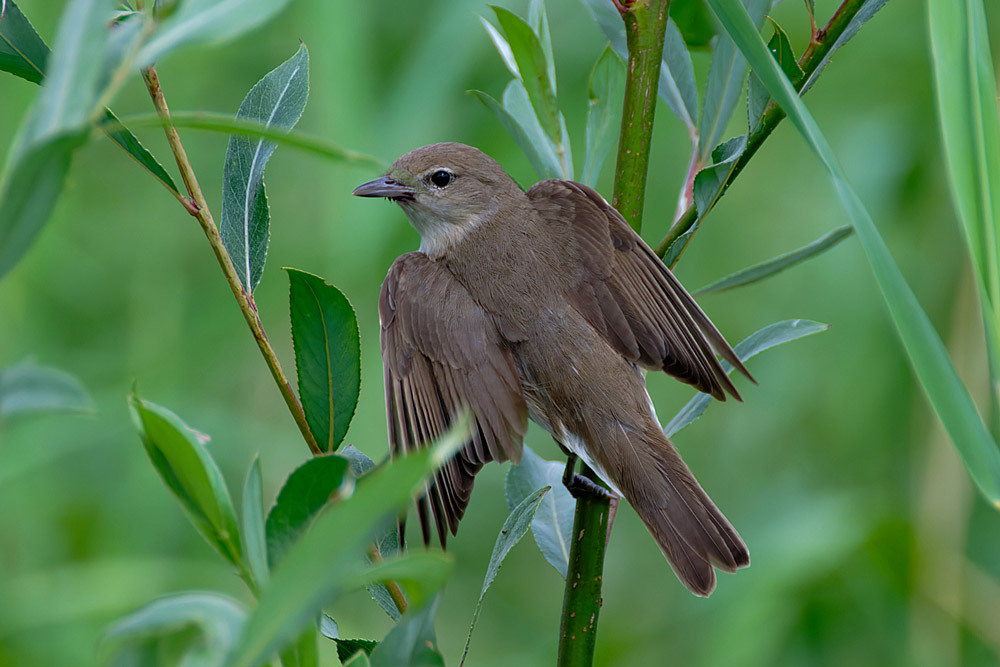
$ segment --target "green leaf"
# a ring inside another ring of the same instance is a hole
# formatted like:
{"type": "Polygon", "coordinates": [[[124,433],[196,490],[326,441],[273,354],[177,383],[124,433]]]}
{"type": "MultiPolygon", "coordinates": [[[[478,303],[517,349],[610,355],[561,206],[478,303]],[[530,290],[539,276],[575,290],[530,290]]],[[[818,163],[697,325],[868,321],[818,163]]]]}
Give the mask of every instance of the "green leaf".
{"type": "Polygon", "coordinates": [[[102,128],[111,140],[128,153],[138,164],[169,189],[174,192],[179,194],[178,188],[170,175],[156,159],[141,143],[129,129],[124,126],[110,109],[105,109],[105,116],[108,123],[102,124],[102,128]]]}
{"type": "Polygon", "coordinates": [[[846,178],[829,145],[816,123],[767,50],[742,7],[732,0],[707,0],[727,31],[739,45],[762,81],[825,167],[837,193],[848,212],[918,379],[979,489],[994,506],[1000,508],[1000,451],[984,425],[966,388],[959,378],[940,338],[893,259],[870,216],[846,178]]]}
{"type": "Polygon", "coordinates": [[[669,9],[670,18],[676,23],[684,40],[690,48],[695,49],[708,48],[711,39],[718,34],[718,28],[704,0],[672,0],[669,9]]]}
{"type": "MultiPolygon", "coordinates": [[[[224,168],[224,184],[220,233],[225,246],[239,275],[245,291],[251,294],[260,281],[265,261],[269,239],[269,213],[263,181],[263,173],[267,162],[276,147],[274,143],[258,138],[237,135],[230,138],[224,168]]],[[[247,118],[263,122],[268,129],[277,128],[289,129],[295,125],[303,112],[308,95],[308,53],[303,44],[294,56],[266,75],[252,88],[243,101],[236,118],[247,118]]]]}
{"type": "Polygon", "coordinates": [[[586,129],[586,151],[582,178],[582,182],[590,186],[595,187],[603,165],[608,155],[613,148],[618,137],[619,109],[623,93],[623,79],[624,67],[622,62],[614,53],[609,44],[602,53],[591,72],[588,87],[588,98],[589,102],[586,129]]]}
{"type": "Polygon", "coordinates": [[[360,651],[369,656],[378,644],[376,641],[365,639],[344,639],[336,638],[337,654],[342,665],[347,664],[348,660],[360,651]]]}
{"type": "Polygon", "coordinates": [[[291,325],[300,395],[307,422],[315,439],[326,452],[335,451],[345,436],[357,406],[360,389],[360,337],[355,312],[346,297],[335,287],[327,284],[318,276],[286,267],[289,276],[291,325]]]}
{"type": "MultiPolygon", "coordinates": [[[[827,330],[829,325],[806,320],[787,320],[769,325],[750,335],[733,349],[742,363],[763,351],[784,343],[827,330]]],[[[699,393],[687,403],[663,429],[665,434],[670,437],[700,417],[713,399],[709,394],[699,393]]],[[[734,367],[724,359],[721,364],[727,374],[731,373],[734,367]]]]}
{"type": "Polygon", "coordinates": [[[530,108],[530,104],[527,100],[527,95],[519,81],[515,79],[508,84],[504,96],[505,104],[503,105],[487,93],[476,90],[466,91],[478,98],[493,114],[525,154],[540,178],[558,178],[562,176],[561,168],[552,143],[542,130],[530,108]],[[529,114],[520,114],[521,118],[528,121],[527,129],[505,107],[508,100],[512,102],[511,107],[516,109],[527,108],[529,114]],[[523,105],[519,104],[523,95],[523,105]],[[529,121],[525,116],[531,116],[529,121]]]}
{"type": "Polygon", "coordinates": [[[512,548],[516,545],[531,526],[543,498],[551,487],[546,486],[538,489],[522,500],[510,513],[503,525],[494,547],[471,623],[461,661],[463,664],[468,653],[472,635],[480,614],[484,597],[496,576],[503,561],[512,548]]]}
{"type": "MultiPolygon", "coordinates": [[[[774,33],[768,44],[768,48],[783,71],[797,90],[800,86],[804,75],[796,59],[788,38],[786,34],[774,20],[770,18],[774,33]]],[[[750,131],[754,131],[761,119],[770,97],[755,73],[751,72],[749,76],[747,88],[748,104],[748,119],[750,131]]]]}
{"type": "Polygon", "coordinates": [[[304,534],[315,517],[334,495],[341,498],[349,496],[353,485],[353,480],[344,478],[348,468],[348,460],[332,454],[312,458],[293,471],[280,490],[274,506],[268,514],[265,529],[268,561],[272,570],[280,563],[283,556],[304,534]]]}
{"type": "Polygon", "coordinates": [[[306,627],[297,637],[280,651],[279,657],[281,665],[299,667],[318,667],[318,652],[316,630],[312,627],[306,627]]]}
{"type": "Polygon", "coordinates": [[[568,570],[569,556],[576,503],[562,482],[565,463],[544,460],[525,445],[521,462],[510,467],[506,475],[505,488],[508,506],[512,510],[539,488],[552,487],[543,497],[531,525],[532,532],[537,546],[547,561],[565,578],[568,570]]]}
{"type": "Polygon", "coordinates": [[[984,315],[992,320],[991,347],[1000,344],[994,337],[1000,329],[1000,188],[1000,123],[997,110],[997,89],[982,4],[973,2],[942,3],[930,1],[930,32],[933,51],[938,110],[953,201],[967,241],[984,303],[984,315]]]}
{"type": "Polygon", "coordinates": [[[359,651],[354,654],[354,656],[347,661],[341,664],[345,667],[370,667],[371,665],[368,655],[363,651],[359,651]]]}
{"type": "Polygon", "coordinates": [[[0,14],[0,70],[11,73],[34,83],[39,83],[43,77],[49,53],[48,48],[13,0],[4,0],[3,10],[0,14]]]}
{"type": "Polygon", "coordinates": [[[140,398],[133,391],[129,396],[129,405],[133,421],[146,451],[157,471],[203,537],[231,563],[240,565],[242,560],[239,531],[234,509],[224,480],[214,461],[204,446],[207,436],[194,431],[169,410],[140,398]]]}
{"type": "Polygon", "coordinates": [[[805,246],[762,263],[744,269],[712,283],[698,290],[694,294],[698,296],[719,292],[750,284],[774,275],[799,263],[822,253],[831,248],[853,233],[853,227],[845,226],[834,230],[805,246]]]}
{"type": "Polygon", "coordinates": [[[404,585],[411,608],[419,608],[430,602],[444,586],[454,567],[453,558],[445,553],[424,551],[389,558],[371,566],[359,575],[352,583],[352,587],[367,586],[374,582],[395,581],[404,585]]]}
{"type": "Polygon", "coordinates": [[[663,258],[663,262],[668,268],[673,268],[678,261],[683,251],[700,225],[700,220],[695,220],[694,224],[686,231],[677,237],[664,252],[663,258]]]}
{"type": "Polygon", "coordinates": [[[805,93],[815,82],[830,61],[834,53],[851,39],[860,29],[871,18],[886,4],[887,0],[866,0],[854,15],[849,23],[812,72],[801,88],[801,94],[805,93]]]}
{"type": "Polygon", "coordinates": [[[533,31],[538,37],[547,67],[547,79],[552,82],[553,90],[555,90],[556,74],[548,21],[544,0],[530,0],[528,10],[528,23],[533,31]]]}
{"type": "Polygon", "coordinates": [[[369,457],[353,445],[346,445],[338,454],[347,459],[350,463],[351,472],[357,479],[366,474],[376,467],[375,462],[369,457]]]}
{"type": "MultiPolygon", "coordinates": [[[[309,152],[331,161],[364,167],[371,170],[384,172],[387,166],[384,162],[372,156],[338,146],[322,139],[303,133],[270,126],[263,122],[222,113],[177,111],[171,113],[169,119],[163,118],[154,113],[146,113],[127,116],[124,121],[132,127],[153,127],[172,126],[262,138],[274,143],[288,146],[309,152]]],[[[100,127],[106,131],[117,127],[117,123],[106,121],[100,127]]]]}
{"type": "Polygon", "coordinates": [[[433,602],[419,609],[408,611],[401,620],[387,635],[371,654],[370,663],[372,667],[443,667],[444,661],[438,649],[433,625],[440,599],[438,596],[433,602]]]}
{"type": "Polygon", "coordinates": [[[39,366],[27,360],[5,369],[0,369],[0,419],[16,415],[30,413],[73,412],[94,412],[93,401],[81,382],[73,375],[57,368],[39,366]]]}
{"type": "Polygon", "coordinates": [[[110,664],[152,664],[146,659],[150,655],[158,656],[158,664],[191,665],[221,665],[240,634],[247,615],[239,602],[227,596],[212,592],[189,592],[159,598],[115,622],[101,639],[101,652],[114,657],[110,664]]]}
{"type": "Polygon", "coordinates": [[[549,138],[556,143],[561,142],[561,129],[556,94],[556,80],[549,77],[549,66],[539,38],[528,24],[515,14],[501,7],[491,5],[517,66],[516,76],[523,84],[535,114],[549,138]]]}
{"type": "MultiPolygon", "coordinates": [[[[63,13],[57,33],[56,47],[49,61],[47,76],[22,128],[14,140],[5,174],[0,185],[0,278],[4,275],[24,254],[51,214],[60,193],[75,149],[84,144],[88,136],[87,121],[102,91],[99,85],[104,59],[93,55],[105,53],[109,33],[105,24],[110,11],[110,0],[71,0],[63,13]]],[[[18,34],[29,42],[22,24],[18,34]]]]}
{"type": "Polygon", "coordinates": [[[724,190],[730,174],[735,163],[745,150],[747,143],[747,135],[741,135],[725,142],[716,147],[712,154],[712,163],[698,172],[695,177],[693,188],[694,201],[699,219],[703,218],[714,205],[718,198],[724,190]]]}
{"type": "Polygon", "coordinates": [[[159,24],[158,28],[148,40],[138,55],[138,64],[144,68],[180,47],[198,44],[217,44],[234,39],[268,21],[285,8],[290,0],[179,0],[179,7],[159,24]]]}
{"type": "Polygon", "coordinates": [[[339,628],[337,622],[327,614],[323,613],[320,617],[319,627],[318,627],[320,634],[329,639],[339,639],[339,628]]]}
{"type": "Polygon", "coordinates": [[[315,519],[310,530],[288,550],[278,567],[272,573],[270,583],[260,593],[258,606],[248,620],[238,648],[229,667],[250,667],[266,660],[319,614],[323,605],[333,599],[355,580],[362,552],[382,522],[394,516],[425,483],[428,477],[456,453],[468,439],[470,420],[466,414],[435,444],[372,472],[359,481],[351,498],[330,506],[315,519]]]}
{"type": "Polygon", "coordinates": [[[242,499],[242,528],[243,548],[250,571],[258,588],[266,584],[269,574],[267,545],[263,509],[263,492],[259,456],[254,456],[244,487],[242,499]]]}
{"type": "MultiPolygon", "coordinates": [[[[731,116],[739,99],[739,95],[747,70],[746,60],[728,35],[722,34],[717,42],[711,62],[701,118],[699,125],[699,164],[706,164],[714,148],[721,140],[731,116]]],[[[770,6],[770,0],[743,0],[752,17],[754,25],[758,26],[762,23],[765,13],[770,6]]]]}

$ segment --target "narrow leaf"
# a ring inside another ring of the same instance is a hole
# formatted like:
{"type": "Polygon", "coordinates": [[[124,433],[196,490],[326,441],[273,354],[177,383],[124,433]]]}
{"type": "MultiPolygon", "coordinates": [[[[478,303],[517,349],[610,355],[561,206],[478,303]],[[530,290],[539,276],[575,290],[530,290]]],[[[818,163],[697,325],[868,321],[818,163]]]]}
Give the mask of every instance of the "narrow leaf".
{"type": "Polygon", "coordinates": [[[526,91],[532,107],[542,127],[553,142],[561,141],[555,81],[548,76],[549,69],[543,49],[538,37],[527,23],[511,12],[501,7],[491,6],[495,14],[516,62],[521,81],[526,91]]]}
{"type": "Polygon", "coordinates": [[[979,489],[994,506],[1000,507],[1000,451],[982,421],[968,391],[959,378],[940,338],[893,259],[870,216],[846,178],[828,143],[799,97],[770,56],[745,11],[732,0],[708,0],[713,10],[744,52],[761,79],[828,171],[836,191],[851,218],[918,379],[979,489]]]}
{"type": "Polygon", "coordinates": [[[242,558],[239,532],[234,509],[221,473],[200,439],[206,437],[192,430],[171,411],[140,398],[133,392],[128,398],[133,421],[145,449],[157,471],[203,537],[229,561],[238,565],[242,558]]]}
{"type": "MultiPolygon", "coordinates": [[[[493,114],[522,150],[540,178],[557,178],[561,176],[561,170],[551,142],[537,124],[532,112],[531,117],[538,129],[538,135],[532,132],[532,136],[502,104],[486,93],[474,89],[467,92],[477,97],[493,114]],[[541,141],[535,142],[540,137],[544,137],[541,141]]],[[[523,95],[529,111],[531,109],[519,80],[512,80],[505,91],[505,99],[523,95]]]]}
{"type": "Polygon", "coordinates": [[[370,658],[371,667],[443,667],[444,662],[437,645],[434,622],[441,597],[436,597],[433,602],[417,610],[407,612],[402,619],[373,651],[370,658]]]}
{"type": "Polygon", "coordinates": [[[592,70],[588,86],[588,108],[586,130],[586,152],[582,178],[582,182],[590,186],[595,187],[603,165],[608,155],[614,147],[618,136],[619,108],[623,92],[623,64],[608,45],[605,49],[592,70]]]}
{"type": "Polygon", "coordinates": [[[365,639],[344,639],[336,638],[337,654],[342,665],[347,663],[350,658],[360,651],[369,656],[378,644],[376,641],[365,639]]]}
{"type": "Polygon", "coordinates": [[[159,598],[115,622],[101,640],[101,651],[115,657],[113,664],[147,664],[144,656],[165,654],[157,648],[160,644],[176,652],[176,638],[182,638],[186,644],[174,664],[197,665],[221,665],[239,636],[246,618],[246,613],[239,602],[227,596],[212,592],[189,592],[159,598]]]}
{"type": "Polygon", "coordinates": [[[822,253],[831,248],[850,235],[853,231],[853,227],[845,226],[834,230],[805,246],[762,263],[744,269],[712,283],[698,290],[694,294],[699,296],[727,290],[753,283],[774,275],[799,263],[822,253]]]}
{"type": "Polygon", "coordinates": [[[522,500],[511,512],[505,521],[499,534],[490,559],[479,598],[474,612],[460,664],[463,664],[468,653],[472,635],[480,614],[484,597],[496,576],[503,561],[512,548],[516,545],[531,526],[543,497],[551,488],[546,486],[538,489],[522,500]]]}
{"type": "Polygon", "coordinates": [[[371,566],[355,578],[350,585],[355,588],[377,582],[395,581],[404,585],[411,608],[419,608],[430,602],[444,586],[454,567],[454,559],[447,554],[424,551],[412,553],[387,559],[371,566]]]}
{"type": "MultiPolygon", "coordinates": [[[[249,293],[253,292],[261,278],[269,240],[269,214],[263,182],[263,173],[267,162],[276,147],[274,143],[258,138],[237,135],[230,138],[224,169],[224,185],[220,234],[245,289],[249,293]]],[[[302,44],[294,56],[261,79],[246,96],[237,113],[237,118],[247,118],[263,122],[267,128],[289,129],[295,125],[303,112],[308,94],[308,52],[302,44]]]]}
{"type": "Polygon", "coordinates": [[[259,456],[254,456],[244,487],[242,499],[242,528],[243,548],[250,571],[258,588],[264,586],[267,582],[269,574],[267,546],[263,508],[263,500],[262,477],[259,456]]]}
{"type": "Polygon", "coordinates": [[[101,126],[110,139],[128,153],[139,165],[145,169],[155,178],[173,192],[180,193],[171,176],[149,151],[144,147],[130,130],[124,126],[110,109],[105,109],[105,116],[109,123],[101,126]]]}
{"type": "MultiPolygon", "coordinates": [[[[747,71],[747,63],[730,37],[724,34],[719,37],[715,48],[710,67],[702,114],[699,125],[699,163],[706,164],[714,148],[720,141],[739,98],[739,94],[747,71]]],[[[744,0],[755,26],[759,26],[762,22],[766,11],[770,6],[770,0],[744,0]]]]}
{"type": "Polygon", "coordinates": [[[316,440],[325,451],[335,451],[345,436],[356,409],[360,390],[360,338],[355,312],[346,297],[335,287],[327,284],[317,276],[294,269],[286,268],[289,276],[291,325],[300,396],[309,427],[316,440]]]}
{"type": "Polygon", "coordinates": [[[34,83],[39,83],[43,77],[49,53],[48,48],[13,0],[5,0],[3,12],[0,16],[0,71],[5,71],[16,75],[34,83]]]}
{"type": "Polygon", "coordinates": [[[530,0],[528,10],[528,22],[532,30],[538,37],[547,67],[548,80],[552,82],[553,90],[555,90],[556,74],[547,14],[544,0],[530,0]]]}
{"type": "Polygon", "coordinates": [[[92,399],[78,378],[60,369],[36,365],[29,360],[5,369],[0,369],[0,419],[20,414],[62,412],[94,412],[94,407],[92,399]]]}
{"type": "Polygon", "coordinates": [[[544,460],[525,445],[520,464],[511,466],[506,475],[505,488],[508,505],[511,511],[538,489],[548,486],[552,489],[543,496],[531,525],[532,532],[537,546],[547,561],[565,578],[568,570],[569,556],[576,503],[561,481],[566,463],[544,460]]]}
{"type": "Polygon", "coordinates": [[[331,506],[315,519],[310,530],[288,550],[278,567],[273,571],[269,585],[261,592],[258,605],[248,620],[237,651],[229,663],[230,667],[248,667],[262,663],[320,613],[321,607],[342,592],[356,574],[361,554],[381,522],[394,516],[424,484],[433,471],[449,460],[468,439],[470,420],[466,415],[444,436],[431,446],[375,471],[358,482],[356,490],[349,499],[331,506]]]}
{"type": "MultiPolygon", "coordinates": [[[[769,325],[751,334],[733,349],[742,363],[761,352],[784,343],[827,330],[829,325],[806,320],[788,320],[769,325]]],[[[700,417],[713,399],[709,394],[699,393],[687,403],[664,428],[664,433],[670,437],[700,417]]],[[[732,372],[733,366],[723,359],[722,364],[727,374],[732,372]]]]}
{"type": "MultiPolygon", "coordinates": [[[[787,36],[778,24],[772,18],[771,22],[774,33],[767,47],[783,71],[796,89],[800,87],[804,74],[799,66],[787,36]]],[[[750,72],[747,88],[748,106],[748,118],[750,131],[755,130],[764,112],[770,97],[755,73],[750,72]]]]}
{"type": "Polygon", "coordinates": [[[218,44],[235,38],[270,20],[288,4],[289,0],[178,0],[178,8],[161,22],[157,30],[148,40],[138,56],[139,65],[144,67],[149,65],[182,46],[200,44],[218,44]]]}
{"type": "Polygon", "coordinates": [[[350,495],[353,483],[349,477],[345,486],[345,475],[349,465],[347,459],[334,455],[312,457],[293,472],[279,491],[275,504],[268,513],[265,527],[268,561],[272,570],[278,565],[284,555],[306,531],[314,518],[335,494],[342,498],[350,495]]]}
{"type": "Polygon", "coordinates": [[[864,4],[854,15],[850,22],[804,83],[801,89],[801,94],[805,93],[816,81],[822,72],[829,63],[834,53],[856,35],[862,26],[869,20],[886,4],[887,0],[865,0],[864,4]]]}
{"type": "Polygon", "coordinates": [[[699,218],[703,218],[714,205],[723,190],[735,163],[745,150],[747,143],[747,135],[741,135],[725,142],[716,147],[712,154],[712,164],[704,168],[696,174],[693,189],[694,200],[699,218]]]}

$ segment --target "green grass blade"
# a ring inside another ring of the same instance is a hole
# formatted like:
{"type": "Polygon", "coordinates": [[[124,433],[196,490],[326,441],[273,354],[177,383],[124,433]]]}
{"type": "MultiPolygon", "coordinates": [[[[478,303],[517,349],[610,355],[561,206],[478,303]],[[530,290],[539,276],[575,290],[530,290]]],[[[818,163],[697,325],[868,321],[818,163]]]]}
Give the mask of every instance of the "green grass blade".
{"type": "Polygon", "coordinates": [[[783,109],[828,171],[836,191],[848,212],[917,377],[976,484],[990,502],[1000,508],[1000,451],[985,427],[966,388],[960,380],[941,340],[892,257],[868,212],[847,180],[828,143],[792,86],[768,51],[743,7],[734,0],[707,0],[724,27],[742,51],[771,95],[783,109]]]}
{"type": "Polygon", "coordinates": [[[854,231],[852,226],[844,226],[830,232],[818,239],[803,247],[767,261],[744,269],[712,283],[693,293],[698,296],[719,292],[750,284],[767,278],[828,250],[850,235],[854,231]]]}

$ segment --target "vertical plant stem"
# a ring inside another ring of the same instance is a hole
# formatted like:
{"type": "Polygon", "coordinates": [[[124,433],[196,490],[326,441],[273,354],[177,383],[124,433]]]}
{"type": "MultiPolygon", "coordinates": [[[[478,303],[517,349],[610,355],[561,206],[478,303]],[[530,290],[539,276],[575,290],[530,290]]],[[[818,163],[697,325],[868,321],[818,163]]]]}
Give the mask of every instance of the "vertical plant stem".
{"type": "MultiPolygon", "coordinates": [[[[245,292],[229,255],[225,248],[193,169],[176,129],[167,122],[164,127],[165,133],[190,199],[185,203],[185,207],[198,221],[213,251],[233,294],[285,402],[294,420],[314,456],[323,452],[308,427],[303,409],[282,368],[265,332],[252,296],[245,292]]],[[[155,68],[151,67],[142,71],[143,78],[157,112],[164,120],[169,120],[169,112],[155,68]]]]}
{"type": "MultiPolygon", "coordinates": [[[[601,593],[604,558],[608,535],[608,525],[610,513],[610,497],[593,494],[582,496],[577,500],[567,574],[558,647],[557,665],[561,667],[579,667],[592,665],[595,648],[598,618],[602,602],[601,593]]],[[[594,472],[585,466],[583,474],[596,482],[600,483],[594,472]]]]}
{"type": "MultiPolygon", "coordinates": [[[[625,4],[616,3],[625,24],[629,54],[626,72],[626,83],[614,189],[613,204],[637,232],[641,229],[651,136],[655,110],[669,0],[636,0],[625,4]]],[[[560,629],[557,664],[561,667],[586,667],[593,664],[599,611],[602,604],[601,593],[605,550],[609,534],[611,500],[609,496],[587,495],[577,499],[560,629]]],[[[600,479],[585,465],[583,475],[600,484],[600,479]]]]}
{"type": "Polygon", "coordinates": [[[626,68],[626,84],[612,204],[637,232],[641,229],[650,146],[654,119],[669,0],[635,0],[620,7],[626,30],[628,57],[626,68]]]}

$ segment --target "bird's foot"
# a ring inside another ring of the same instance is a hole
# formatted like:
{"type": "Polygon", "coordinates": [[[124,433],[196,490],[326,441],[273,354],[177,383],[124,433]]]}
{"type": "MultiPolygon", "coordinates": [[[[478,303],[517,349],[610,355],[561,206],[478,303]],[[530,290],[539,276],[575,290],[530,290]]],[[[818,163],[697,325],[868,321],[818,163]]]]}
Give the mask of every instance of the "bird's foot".
{"type": "Polygon", "coordinates": [[[572,496],[578,500],[582,498],[599,498],[610,499],[612,496],[610,492],[602,486],[589,478],[574,472],[568,480],[564,480],[564,485],[572,496]]]}

